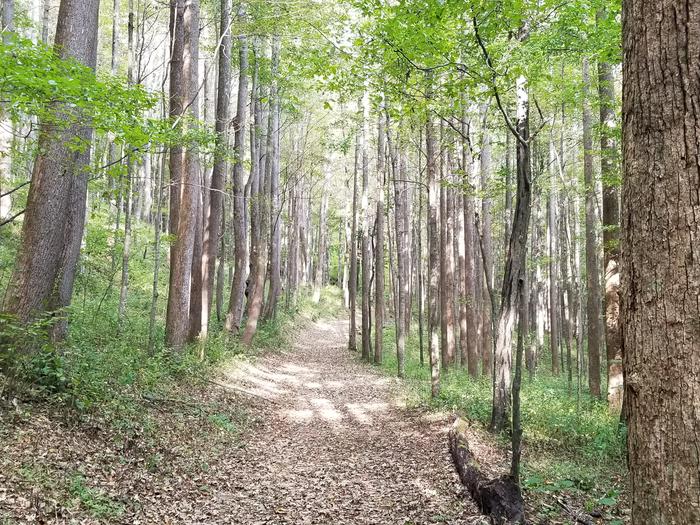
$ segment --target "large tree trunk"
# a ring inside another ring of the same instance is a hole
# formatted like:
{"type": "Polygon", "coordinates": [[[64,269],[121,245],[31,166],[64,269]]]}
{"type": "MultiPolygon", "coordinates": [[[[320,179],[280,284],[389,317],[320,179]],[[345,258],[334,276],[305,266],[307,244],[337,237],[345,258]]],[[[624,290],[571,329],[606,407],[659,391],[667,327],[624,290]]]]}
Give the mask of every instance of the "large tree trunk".
{"type": "MultiPolygon", "coordinates": [[[[70,304],[85,219],[88,170],[92,132],[88,126],[76,124],[60,131],[46,127],[41,129],[38,146],[39,153],[34,164],[15,271],[8,293],[5,311],[16,316],[21,323],[29,323],[47,312],[57,312],[70,304]],[[72,146],[77,136],[86,147],[79,150],[72,146]]],[[[55,50],[59,57],[66,59],[71,58],[94,70],[96,62],[99,0],[61,0],[55,39],[55,50]]],[[[58,319],[50,326],[53,339],[62,339],[66,333],[66,322],[58,319]]],[[[68,107],[56,105],[53,109],[60,114],[64,113],[72,119],[81,117],[68,107]]]]}
{"type": "Polygon", "coordinates": [[[628,410],[628,454],[631,484],[632,523],[636,525],[675,525],[700,523],[700,477],[698,445],[700,430],[700,269],[698,242],[700,238],[700,170],[700,113],[696,94],[700,93],[700,12],[696,3],[677,0],[640,1],[623,0],[623,156],[624,162],[621,265],[623,298],[621,319],[625,370],[625,397],[628,410]]]}
{"type": "MultiPolygon", "coordinates": [[[[238,332],[241,323],[248,271],[246,267],[248,256],[248,243],[246,221],[246,207],[244,178],[244,160],[248,91],[247,79],[248,71],[248,44],[247,37],[243,34],[239,37],[239,76],[237,100],[237,110],[233,125],[234,129],[234,151],[236,155],[236,160],[233,167],[232,181],[233,193],[233,226],[234,248],[234,272],[229,303],[229,307],[225,323],[225,329],[230,332],[238,332]]],[[[253,146],[251,141],[251,154],[252,164],[256,165],[255,154],[252,150],[253,146]]],[[[244,17],[243,8],[239,9],[239,16],[244,17]]]]}
{"type": "Polygon", "coordinates": [[[599,276],[598,246],[596,242],[596,231],[597,221],[595,197],[596,193],[593,169],[592,117],[589,99],[590,84],[588,59],[583,60],[583,84],[584,90],[583,113],[584,182],[586,195],[585,206],[586,215],[585,226],[585,237],[587,300],[586,306],[587,324],[587,339],[589,362],[589,386],[590,394],[595,397],[600,397],[600,352],[601,336],[600,332],[601,296],[599,276]]]}
{"type": "MultiPolygon", "coordinates": [[[[619,322],[620,300],[619,253],[619,226],[620,218],[614,131],[616,127],[614,80],[612,66],[604,61],[598,61],[598,84],[600,120],[601,177],[603,185],[603,230],[605,311],[606,329],[605,337],[608,369],[608,401],[610,409],[617,412],[621,410],[623,402],[623,375],[621,338],[619,322]]],[[[597,17],[600,21],[608,15],[605,11],[599,11],[597,17]]]]}
{"type": "Polygon", "coordinates": [[[497,326],[494,366],[494,381],[492,413],[490,427],[491,431],[501,431],[507,426],[511,389],[510,381],[512,362],[511,343],[513,330],[515,323],[519,298],[518,285],[525,271],[525,257],[527,249],[527,237],[530,217],[531,191],[529,126],[529,103],[526,78],[519,76],[516,87],[517,113],[517,176],[516,199],[509,248],[505,263],[501,300],[501,306],[497,326]]]}
{"type": "Polygon", "coordinates": [[[426,166],[428,189],[428,249],[429,259],[428,264],[429,286],[428,294],[429,298],[429,319],[428,326],[429,354],[431,370],[431,396],[436,399],[440,392],[440,373],[439,308],[439,238],[439,183],[437,179],[435,143],[433,124],[429,116],[426,126],[426,166]]]}
{"type": "Polygon", "coordinates": [[[218,62],[218,79],[215,130],[217,134],[217,147],[215,152],[203,233],[202,266],[202,290],[201,335],[206,337],[208,330],[209,318],[211,307],[216,264],[220,243],[220,236],[223,212],[223,196],[227,165],[225,154],[228,148],[229,105],[231,85],[231,56],[232,44],[230,23],[231,19],[231,0],[221,0],[220,30],[220,42],[218,62]]]}
{"type": "MultiPolygon", "coordinates": [[[[176,237],[173,246],[170,267],[170,285],[166,318],[166,343],[174,349],[181,349],[187,340],[189,329],[190,297],[191,288],[192,266],[198,207],[197,203],[200,193],[198,151],[191,146],[186,149],[184,170],[179,185],[176,228],[176,237]]],[[[199,0],[186,0],[183,16],[184,41],[182,58],[183,64],[183,78],[186,88],[188,106],[187,111],[193,119],[197,119],[198,115],[197,93],[198,89],[198,49],[199,27],[199,0]]],[[[171,149],[171,155],[175,154],[171,149]]]]}

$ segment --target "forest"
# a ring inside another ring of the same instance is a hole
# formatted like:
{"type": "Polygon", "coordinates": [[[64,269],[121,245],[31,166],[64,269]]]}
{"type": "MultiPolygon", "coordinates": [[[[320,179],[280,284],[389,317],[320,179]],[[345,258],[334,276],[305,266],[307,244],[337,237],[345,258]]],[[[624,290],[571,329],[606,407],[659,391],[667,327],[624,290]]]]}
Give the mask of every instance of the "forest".
{"type": "Polygon", "coordinates": [[[383,524],[700,525],[700,4],[684,0],[0,0],[0,523],[383,524]]]}

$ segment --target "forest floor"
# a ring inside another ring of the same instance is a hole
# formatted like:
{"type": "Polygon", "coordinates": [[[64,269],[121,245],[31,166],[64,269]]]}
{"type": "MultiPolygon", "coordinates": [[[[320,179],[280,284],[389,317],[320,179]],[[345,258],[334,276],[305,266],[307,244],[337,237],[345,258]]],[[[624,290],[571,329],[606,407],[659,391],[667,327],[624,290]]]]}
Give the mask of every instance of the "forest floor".
{"type": "MultiPolygon", "coordinates": [[[[316,320],[298,332],[288,348],[252,359],[237,359],[194,392],[172,397],[145,397],[142,408],[150,413],[155,431],[118,432],[95,421],[77,420],[51,408],[20,403],[0,411],[0,523],[91,523],[368,524],[483,523],[481,516],[458,482],[447,448],[447,432],[453,418],[447,414],[408,409],[403,405],[398,381],[363,363],[347,349],[347,322],[316,320]]],[[[482,453],[493,453],[485,444],[482,453]]]]}

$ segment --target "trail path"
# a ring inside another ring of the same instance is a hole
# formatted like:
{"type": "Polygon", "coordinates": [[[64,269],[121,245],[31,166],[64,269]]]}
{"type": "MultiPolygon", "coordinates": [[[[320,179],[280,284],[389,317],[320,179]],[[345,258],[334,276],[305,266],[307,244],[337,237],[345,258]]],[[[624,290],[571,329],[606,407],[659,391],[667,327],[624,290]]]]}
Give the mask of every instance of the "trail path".
{"type": "Polygon", "coordinates": [[[235,490],[217,496],[230,502],[228,509],[231,523],[250,524],[415,524],[434,523],[469,524],[482,522],[471,501],[464,497],[447,449],[448,419],[405,409],[397,400],[397,381],[362,363],[347,348],[347,323],[343,321],[319,321],[304,330],[288,352],[270,355],[232,371],[225,378],[231,387],[248,392],[257,422],[245,438],[245,446],[228,465],[235,465],[235,490]]]}

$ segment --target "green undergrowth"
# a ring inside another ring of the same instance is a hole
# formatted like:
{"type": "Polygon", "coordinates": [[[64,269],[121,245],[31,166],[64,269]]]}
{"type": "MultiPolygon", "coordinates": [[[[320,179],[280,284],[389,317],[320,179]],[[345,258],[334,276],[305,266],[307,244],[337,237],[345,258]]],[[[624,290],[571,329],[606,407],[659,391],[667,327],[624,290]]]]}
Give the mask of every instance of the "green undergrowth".
{"type": "MultiPolygon", "coordinates": [[[[157,316],[153,335],[154,347],[149,349],[149,317],[152,295],[154,248],[152,227],[142,223],[134,224],[129,276],[129,289],[126,313],[122,320],[117,317],[121,258],[120,242],[113,251],[114,234],[104,211],[93,210],[86,234],[71,308],[65,313],[69,320],[69,338],[60,345],[50,344],[46,337],[45,322],[40,321],[28,328],[20,328],[8,318],[0,319],[0,335],[5,347],[0,357],[0,369],[11,370],[12,374],[0,375],[0,397],[8,406],[13,398],[25,403],[43,403],[66,409],[72,415],[97,421],[125,434],[149,432],[155,423],[143,406],[156,400],[173,399],[196,405],[190,393],[203,388],[219,367],[240,356],[249,356],[282,348],[302,318],[312,319],[336,300],[327,300],[328,291],[324,290],[320,304],[313,304],[306,290],[300,291],[296,304],[288,308],[283,297],[276,318],[260,323],[252,346],[247,348],[223,330],[223,319],[217,319],[214,307],[207,341],[194,344],[177,353],[164,347],[164,323],[168,273],[167,262],[168,238],[162,244],[157,316]],[[28,357],[19,350],[28,344],[38,349],[28,357]]],[[[0,249],[0,293],[4,292],[10,276],[16,242],[9,242],[0,249]]],[[[216,428],[230,428],[238,416],[224,413],[221,417],[213,407],[205,418],[216,428]]],[[[3,232],[12,241],[19,233],[18,228],[13,235],[3,232]]]]}
{"type": "MultiPolygon", "coordinates": [[[[625,466],[625,427],[619,423],[619,417],[610,413],[605,403],[591,398],[585,390],[578,401],[575,391],[570,393],[566,379],[539,371],[532,379],[524,376],[521,396],[524,439],[523,460],[523,487],[535,495],[575,495],[588,510],[617,506],[624,490],[625,466]]],[[[440,396],[436,399],[430,399],[430,373],[427,346],[424,350],[424,365],[420,364],[418,334],[413,332],[407,341],[406,362],[406,400],[409,405],[456,412],[485,428],[489,423],[491,411],[491,385],[488,377],[471,378],[465,370],[457,367],[442,375],[440,396]]],[[[395,376],[397,370],[395,343],[395,330],[393,324],[385,326],[382,371],[395,376]]],[[[509,437],[505,434],[496,438],[504,448],[509,448],[509,437]]],[[[541,362],[540,369],[548,369],[547,363],[541,362]]],[[[609,522],[614,523],[617,517],[612,517],[609,522]]]]}

